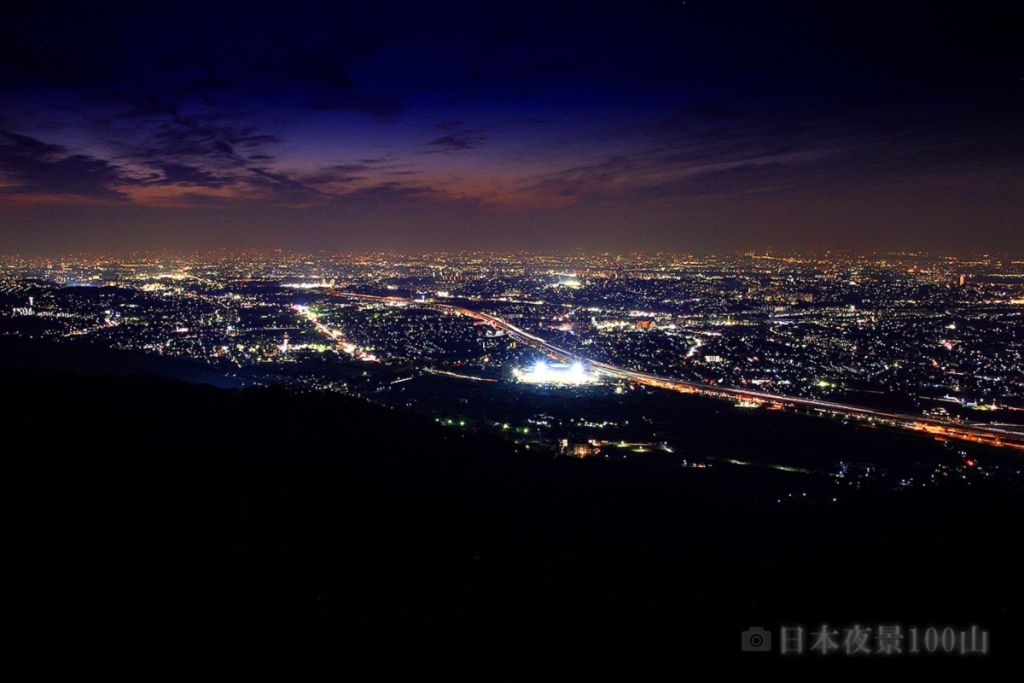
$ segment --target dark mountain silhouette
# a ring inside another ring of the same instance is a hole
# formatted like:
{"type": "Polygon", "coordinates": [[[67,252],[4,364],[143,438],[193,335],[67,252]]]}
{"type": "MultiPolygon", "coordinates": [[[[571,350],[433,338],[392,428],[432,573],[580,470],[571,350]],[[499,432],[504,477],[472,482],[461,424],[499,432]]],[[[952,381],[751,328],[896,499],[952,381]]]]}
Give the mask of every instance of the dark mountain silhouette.
{"type": "MultiPolygon", "coordinates": [[[[10,572],[0,592],[6,680],[75,678],[113,680],[298,680],[318,674],[362,680],[488,680],[499,677],[675,681],[706,670],[728,679],[769,665],[739,652],[739,632],[748,626],[805,623],[981,624],[993,631],[993,658],[941,662],[966,676],[1015,655],[1021,599],[1016,539],[1023,507],[1016,492],[962,490],[863,496],[840,506],[780,506],[774,501],[794,480],[764,470],[688,470],[661,463],[613,463],[556,458],[490,436],[447,430],[418,417],[342,397],[277,389],[226,390],[143,375],[79,372],[4,353],[4,451],[0,473],[2,564],[10,572]]],[[[877,661],[780,660],[769,654],[772,667],[830,677],[876,675],[877,661]]],[[[902,675],[922,663],[904,659],[886,663],[881,674],[902,675]]]]}

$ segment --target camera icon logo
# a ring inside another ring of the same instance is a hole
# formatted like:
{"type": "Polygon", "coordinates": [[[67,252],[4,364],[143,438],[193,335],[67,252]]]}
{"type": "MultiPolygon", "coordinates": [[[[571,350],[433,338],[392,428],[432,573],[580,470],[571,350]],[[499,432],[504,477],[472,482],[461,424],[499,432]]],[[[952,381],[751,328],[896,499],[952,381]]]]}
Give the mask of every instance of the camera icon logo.
{"type": "Polygon", "coordinates": [[[772,640],[771,633],[762,627],[751,627],[741,633],[741,650],[745,652],[770,652],[772,648],[772,640]]]}

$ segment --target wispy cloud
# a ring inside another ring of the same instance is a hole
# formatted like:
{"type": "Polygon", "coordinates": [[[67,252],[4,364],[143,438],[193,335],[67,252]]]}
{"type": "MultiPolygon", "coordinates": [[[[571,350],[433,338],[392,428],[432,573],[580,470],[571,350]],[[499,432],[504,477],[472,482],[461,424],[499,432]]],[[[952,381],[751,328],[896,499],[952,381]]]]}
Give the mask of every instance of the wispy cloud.
{"type": "Polygon", "coordinates": [[[124,174],[120,167],[105,160],[82,154],[71,153],[63,146],[47,143],[32,137],[7,131],[0,131],[0,170],[10,184],[0,189],[3,193],[30,195],[59,195],[82,199],[118,201],[128,200],[128,195],[122,190],[126,186],[137,184],[138,180],[124,174]]]}

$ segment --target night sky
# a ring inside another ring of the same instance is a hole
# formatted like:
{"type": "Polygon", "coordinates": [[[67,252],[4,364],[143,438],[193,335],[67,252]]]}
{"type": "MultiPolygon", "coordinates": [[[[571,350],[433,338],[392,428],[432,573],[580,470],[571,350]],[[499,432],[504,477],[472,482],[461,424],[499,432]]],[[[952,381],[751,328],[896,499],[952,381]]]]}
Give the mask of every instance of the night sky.
{"type": "Polygon", "coordinates": [[[291,2],[216,9],[213,3],[134,3],[129,9],[19,2],[0,11],[0,251],[8,253],[234,248],[419,251],[448,249],[729,252],[738,250],[915,249],[955,253],[998,251],[1024,256],[1024,21],[1010,3],[826,2],[688,2],[411,4],[291,2]]]}

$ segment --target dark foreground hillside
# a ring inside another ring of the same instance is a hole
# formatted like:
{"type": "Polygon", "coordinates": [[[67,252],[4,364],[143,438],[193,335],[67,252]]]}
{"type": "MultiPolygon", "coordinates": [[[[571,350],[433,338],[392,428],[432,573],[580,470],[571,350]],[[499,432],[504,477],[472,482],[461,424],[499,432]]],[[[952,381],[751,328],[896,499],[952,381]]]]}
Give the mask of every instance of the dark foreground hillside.
{"type": "Polygon", "coordinates": [[[491,680],[499,677],[632,680],[743,679],[784,671],[828,678],[897,677],[938,662],[946,673],[981,676],[1019,657],[1022,576],[1016,550],[1023,507],[1014,493],[996,489],[860,498],[838,506],[779,506],[774,499],[789,483],[766,471],[693,470],[553,458],[486,437],[449,431],[407,415],[335,396],[302,395],[281,389],[231,391],[147,377],[78,374],[23,365],[5,370],[4,447],[0,476],[3,582],[1,591],[4,680],[40,679],[133,680],[300,680],[314,676],[360,680],[491,680]],[[779,623],[982,624],[993,633],[991,658],[791,659],[739,652],[739,631],[754,624],[776,630],[779,623]]]}

